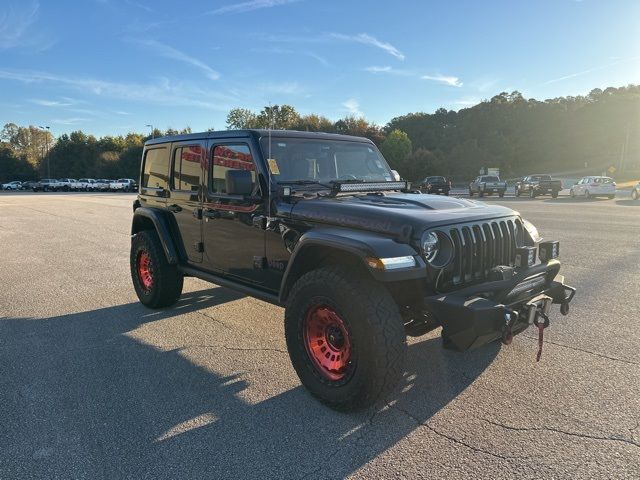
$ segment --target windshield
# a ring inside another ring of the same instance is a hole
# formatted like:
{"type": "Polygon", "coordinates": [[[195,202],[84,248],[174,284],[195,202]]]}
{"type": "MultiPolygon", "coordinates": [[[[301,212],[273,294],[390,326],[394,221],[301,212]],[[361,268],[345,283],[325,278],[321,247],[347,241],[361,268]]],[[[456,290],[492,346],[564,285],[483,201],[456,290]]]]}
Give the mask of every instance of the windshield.
{"type": "Polygon", "coordinates": [[[531,177],[532,181],[550,181],[551,179],[552,178],[548,175],[536,175],[538,176],[533,176],[531,177]]]}
{"type": "Polygon", "coordinates": [[[441,183],[445,183],[445,178],[441,176],[435,176],[431,177],[427,177],[425,180],[426,183],[437,183],[435,182],[441,183]]]}
{"type": "Polygon", "coordinates": [[[487,182],[498,182],[500,181],[498,177],[496,176],[486,176],[482,178],[482,181],[487,182]]]}
{"type": "Polygon", "coordinates": [[[269,157],[269,138],[261,138],[261,145],[264,157],[275,161],[268,161],[272,174],[277,182],[316,182],[325,183],[337,180],[354,181],[393,181],[394,177],[388,165],[375,146],[365,143],[345,141],[304,138],[271,138],[271,156],[269,157]]]}

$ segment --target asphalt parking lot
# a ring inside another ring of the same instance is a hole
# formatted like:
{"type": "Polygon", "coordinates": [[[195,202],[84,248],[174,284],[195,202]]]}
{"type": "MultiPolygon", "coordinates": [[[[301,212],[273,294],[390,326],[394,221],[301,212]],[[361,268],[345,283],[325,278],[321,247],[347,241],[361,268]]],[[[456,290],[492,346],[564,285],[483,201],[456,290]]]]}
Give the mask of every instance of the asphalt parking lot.
{"type": "Polygon", "coordinates": [[[409,341],[406,377],[388,405],[353,415],[336,413],[318,404],[303,390],[290,364],[283,337],[283,310],[195,279],[186,279],[182,301],[174,308],[152,312],[138,303],[130,281],[128,262],[132,194],[43,194],[1,192],[0,205],[0,478],[339,478],[349,476],[360,478],[640,478],[640,205],[623,192],[614,200],[488,198],[517,209],[548,238],[560,239],[565,279],[579,289],[568,318],[554,311],[541,362],[536,364],[537,335],[530,328],[506,347],[495,344],[464,354],[442,350],[438,331],[409,341]]]}

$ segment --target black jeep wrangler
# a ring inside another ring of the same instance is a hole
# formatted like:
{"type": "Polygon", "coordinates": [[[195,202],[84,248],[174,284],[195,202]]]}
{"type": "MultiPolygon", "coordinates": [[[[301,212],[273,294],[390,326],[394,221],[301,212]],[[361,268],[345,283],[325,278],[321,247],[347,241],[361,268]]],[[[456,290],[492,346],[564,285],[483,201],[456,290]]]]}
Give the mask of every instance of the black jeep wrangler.
{"type": "Polygon", "coordinates": [[[144,145],[139,194],[134,206],[130,263],[133,283],[140,301],[151,308],[168,307],[179,300],[185,275],[201,278],[285,308],[285,335],[290,358],[301,381],[312,394],[333,408],[347,410],[368,406],[390,390],[402,374],[407,335],[418,336],[442,326],[443,346],[462,351],[501,339],[505,344],[533,323],[545,328],[551,303],[560,304],[565,315],[574,293],[559,274],[559,242],[541,242],[535,227],[508,208],[463,199],[425,195],[394,179],[394,174],[374,144],[368,139],[330,134],[283,131],[249,130],[205,133],[151,139],[144,145]]]}

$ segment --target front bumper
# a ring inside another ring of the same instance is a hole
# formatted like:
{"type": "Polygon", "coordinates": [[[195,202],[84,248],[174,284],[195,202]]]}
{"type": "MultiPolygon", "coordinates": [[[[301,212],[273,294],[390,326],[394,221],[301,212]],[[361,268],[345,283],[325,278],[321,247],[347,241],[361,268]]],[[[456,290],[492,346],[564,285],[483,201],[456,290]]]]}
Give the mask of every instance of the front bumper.
{"type": "Polygon", "coordinates": [[[575,289],[564,284],[564,277],[558,274],[560,263],[556,260],[552,260],[547,263],[537,265],[517,273],[508,279],[486,283],[445,294],[428,296],[424,299],[426,309],[443,328],[442,334],[445,346],[460,351],[473,349],[501,338],[508,344],[512,336],[524,331],[541,312],[547,314],[552,304],[560,304],[562,314],[568,314],[568,306],[575,293],[575,289]]]}

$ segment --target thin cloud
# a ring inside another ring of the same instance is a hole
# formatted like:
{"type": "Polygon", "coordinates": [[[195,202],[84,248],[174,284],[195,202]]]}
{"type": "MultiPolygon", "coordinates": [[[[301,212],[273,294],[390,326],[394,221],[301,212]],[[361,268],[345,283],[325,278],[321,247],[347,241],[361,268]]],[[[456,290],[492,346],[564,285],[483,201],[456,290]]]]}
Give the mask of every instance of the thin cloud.
{"type": "Polygon", "coordinates": [[[199,69],[211,80],[218,80],[221,74],[203,62],[175,48],[157,41],[149,39],[144,40],[140,39],[132,41],[152,50],[157,54],[164,57],[179,61],[195,67],[199,69]]]}
{"type": "Polygon", "coordinates": [[[621,59],[602,65],[597,66],[581,71],[573,73],[557,78],[546,81],[541,85],[547,85],[563,81],[569,79],[584,75],[597,71],[602,70],[621,63],[625,63],[640,59],[640,55],[632,57],[621,59]]]}
{"type": "Polygon", "coordinates": [[[356,35],[348,35],[336,33],[331,33],[329,37],[336,39],[359,43],[375,47],[380,49],[402,61],[405,59],[405,55],[392,45],[381,41],[374,37],[365,33],[361,33],[356,35]]]}
{"type": "Polygon", "coordinates": [[[457,87],[461,87],[463,84],[458,77],[441,75],[425,75],[421,76],[421,79],[438,82],[450,86],[457,87]]]}
{"type": "Polygon", "coordinates": [[[360,110],[360,106],[358,101],[356,99],[352,98],[351,98],[342,103],[342,106],[346,108],[349,113],[350,114],[355,116],[360,117],[364,116],[363,112],[360,110]]]}
{"type": "Polygon", "coordinates": [[[75,103],[69,102],[64,102],[52,100],[38,99],[31,99],[30,102],[37,105],[49,107],[66,107],[71,106],[75,103]]]}
{"type": "Polygon", "coordinates": [[[243,13],[260,9],[269,8],[294,3],[301,0],[253,0],[239,3],[226,5],[206,13],[213,15],[230,14],[243,13]]]}
{"type": "Polygon", "coordinates": [[[36,1],[26,5],[26,8],[20,10],[16,7],[12,5],[3,8],[3,10],[0,14],[0,49],[8,49],[18,47],[35,47],[39,50],[44,50],[50,47],[53,43],[42,38],[41,32],[33,33],[31,28],[38,19],[40,10],[40,5],[36,1]]]}
{"type": "Polygon", "coordinates": [[[85,118],[73,117],[71,118],[63,118],[53,119],[49,122],[55,124],[68,125],[75,125],[85,123],[89,121],[89,120],[85,118]]]}
{"type": "Polygon", "coordinates": [[[375,74],[384,74],[402,76],[413,76],[416,74],[413,72],[408,70],[398,69],[393,68],[390,66],[372,66],[364,68],[364,71],[375,74]]]}
{"type": "Polygon", "coordinates": [[[73,88],[84,93],[130,101],[136,101],[151,104],[178,106],[184,107],[189,106],[220,111],[226,111],[239,100],[214,91],[207,91],[185,84],[175,84],[166,79],[150,84],[114,82],[90,78],[68,77],[46,72],[30,71],[0,70],[0,79],[11,80],[29,84],[51,83],[73,88]]]}

